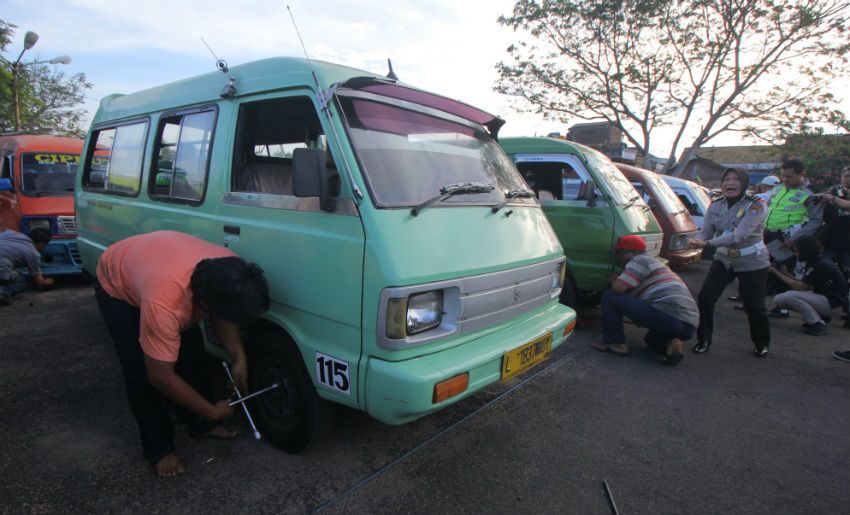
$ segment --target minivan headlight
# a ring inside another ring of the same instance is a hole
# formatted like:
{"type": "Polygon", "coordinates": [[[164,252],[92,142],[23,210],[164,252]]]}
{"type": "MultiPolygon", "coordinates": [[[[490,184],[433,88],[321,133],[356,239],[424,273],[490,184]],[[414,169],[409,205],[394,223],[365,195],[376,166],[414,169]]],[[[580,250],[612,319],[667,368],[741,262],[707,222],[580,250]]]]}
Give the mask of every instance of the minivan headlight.
{"type": "Polygon", "coordinates": [[[406,337],[421,333],[439,326],[442,320],[443,302],[443,292],[438,290],[428,292],[418,293],[402,299],[390,299],[387,314],[387,337],[393,339],[402,339],[406,337]]]}
{"type": "Polygon", "coordinates": [[[41,228],[52,232],[51,227],[51,220],[43,218],[32,218],[25,220],[28,228],[27,232],[37,228],[41,228]]]}

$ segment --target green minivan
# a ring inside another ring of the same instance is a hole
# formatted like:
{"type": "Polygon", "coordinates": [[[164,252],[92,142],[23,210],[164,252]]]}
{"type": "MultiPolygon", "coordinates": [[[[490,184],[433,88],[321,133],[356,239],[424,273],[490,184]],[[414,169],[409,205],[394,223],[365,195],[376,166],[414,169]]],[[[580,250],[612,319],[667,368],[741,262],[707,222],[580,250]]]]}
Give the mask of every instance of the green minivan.
{"type": "Polygon", "coordinates": [[[251,401],[253,415],[268,438],[289,452],[301,451],[329,430],[334,402],[362,410],[384,423],[401,424],[432,413],[499,381],[507,381],[541,362],[573,332],[576,313],[558,302],[565,271],[564,251],[537,201],[495,139],[504,121],[469,105],[363,71],[322,62],[273,57],[127,95],[112,95],[102,100],[87,137],[76,192],[80,252],[87,271],[94,273],[98,257],[108,245],[132,235],[159,230],[182,231],[221,245],[264,267],[273,303],[264,318],[245,332],[251,391],[279,382],[282,387],[251,401]]]}
{"type": "Polygon", "coordinates": [[[663,234],[649,207],[629,182],[608,158],[599,152],[583,145],[559,139],[539,137],[508,137],[500,139],[500,145],[512,159],[530,187],[536,194],[565,251],[568,265],[561,301],[573,307],[579,297],[597,298],[606,287],[615,265],[611,249],[614,243],[621,235],[634,234],[642,236],[646,242],[648,255],[658,256],[662,246],[663,234]]]}

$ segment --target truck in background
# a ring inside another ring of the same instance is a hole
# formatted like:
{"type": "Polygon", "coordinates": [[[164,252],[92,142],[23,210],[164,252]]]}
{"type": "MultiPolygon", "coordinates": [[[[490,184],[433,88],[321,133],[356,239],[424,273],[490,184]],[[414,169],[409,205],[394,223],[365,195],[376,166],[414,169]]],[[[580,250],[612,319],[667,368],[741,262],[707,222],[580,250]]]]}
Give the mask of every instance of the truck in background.
{"type": "Polygon", "coordinates": [[[0,227],[26,233],[35,228],[43,228],[50,231],[54,237],[42,253],[42,269],[44,277],[52,277],[82,274],[83,269],[76,241],[77,231],[74,209],[74,184],[83,145],[82,139],[56,136],[36,135],[0,135],[0,216],[0,227]]]}

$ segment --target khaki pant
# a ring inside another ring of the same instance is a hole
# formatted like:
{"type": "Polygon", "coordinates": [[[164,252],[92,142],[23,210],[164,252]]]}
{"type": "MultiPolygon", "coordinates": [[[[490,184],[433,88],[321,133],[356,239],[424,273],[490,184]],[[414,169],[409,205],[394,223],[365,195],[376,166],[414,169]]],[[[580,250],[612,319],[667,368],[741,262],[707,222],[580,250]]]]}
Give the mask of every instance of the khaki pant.
{"type": "Polygon", "coordinates": [[[823,316],[829,315],[832,310],[826,296],[815,293],[809,290],[791,290],[774,296],[774,305],[778,308],[786,308],[800,313],[806,323],[813,324],[821,320],[823,316]]]}

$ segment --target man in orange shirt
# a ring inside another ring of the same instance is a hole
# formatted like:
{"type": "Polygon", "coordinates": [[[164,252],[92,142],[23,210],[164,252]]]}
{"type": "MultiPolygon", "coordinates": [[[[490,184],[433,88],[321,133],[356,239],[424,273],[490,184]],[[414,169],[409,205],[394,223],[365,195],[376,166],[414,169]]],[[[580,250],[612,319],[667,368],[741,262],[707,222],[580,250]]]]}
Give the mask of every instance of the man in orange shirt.
{"type": "Polygon", "coordinates": [[[227,400],[214,402],[204,362],[203,339],[198,322],[209,319],[220,343],[225,347],[232,361],[232,373],[237,386],[246,391],[247,367],[245,353],[240,336],[240,327],[259,317],[269,306],[268,288],[262,270],[255,264],[249,264],[227,249],[179,232],[159,231],[125,239],[107,248],[99,260],[95,288],[98,305],[111,336],[121,364],[130,408],[139,425],[144,453],[160,477],[174,476],[185,471],[185,465],[175,453],[173,423],[163,401],[169,400],[189,411],[189,431],[193,437],[207,436],[229,438],[236,434],[219,425],[221,421],[234,413],[227,400]]]}

